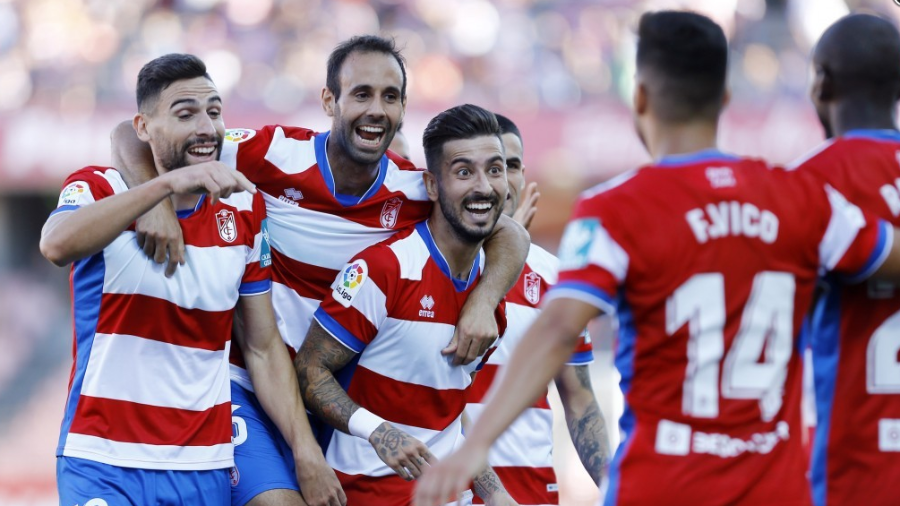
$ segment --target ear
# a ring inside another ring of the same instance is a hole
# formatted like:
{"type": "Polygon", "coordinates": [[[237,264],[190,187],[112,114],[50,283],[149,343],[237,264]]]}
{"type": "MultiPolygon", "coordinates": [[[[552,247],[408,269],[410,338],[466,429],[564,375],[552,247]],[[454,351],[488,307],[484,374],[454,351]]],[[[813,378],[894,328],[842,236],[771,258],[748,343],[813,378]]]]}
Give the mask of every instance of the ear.
{"type": "Polygon", "coordinates": [[[811,90],[811,98],[817,102],[826,102],[832,100],[834,96],[834,83],[828,70],[821,66],[815,66],[815,74],[811,90]]]}
{"type": "Polygon", "coordinates": [[[636,116],[641,116],[645,114],[648,108],[648,94],[645,85],[639,81],[637,81],[634,91],[633,98],[633,108],[636,116]]]}
{"type": "Polygon", "coordinates": [[[429,197],[432,202],[438,202],[438,184],[437,177],[429,170],[424,170],[423,173],[423,181],[425,185],[426,191],[429,197]]]}
{"type": "Polygon", "coordinates": [[[334,117],[335,101],[335,97],[331,90],[327,87],[323,87],[321,95],[322,105],[324,111],[328,117],[334,117]]]}
{"type": "Polygon", "coordinates": [[[144,142],[150,142],[150,136],[147,124],[146,119],[143,113],[139,113],[134,116],[133,121],[133,127],[139,139],[144,142]]]}

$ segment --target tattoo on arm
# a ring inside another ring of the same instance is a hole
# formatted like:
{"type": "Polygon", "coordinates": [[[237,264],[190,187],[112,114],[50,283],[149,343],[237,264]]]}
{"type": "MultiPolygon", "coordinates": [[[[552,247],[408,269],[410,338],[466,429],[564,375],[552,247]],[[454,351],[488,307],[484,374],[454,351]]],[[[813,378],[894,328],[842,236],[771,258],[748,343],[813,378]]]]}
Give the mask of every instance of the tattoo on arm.
{"type": "Polygon", "coordinates": [[[474,493],[486,502],[495,494],[499,492],[507,492],[499,478],[490,466],[486,466],[473,480],[474,486],[474,493]]]}
{"type": "Polygon", "coordinates": [[[337,429],[348,433],[349,418],[359,407],[348,395],[334,377],[334,372],[348,363],[356,353],[341,344],[327,333],[317,322],[313,321],[307,336],[294,361],[302,396],[307,407],[318,416],[337,429]]]}
{"type": "MultiPolygon", "coordinates": [[[[582,463],[594,481],[598,484],[609,463],[610,451],[606,424],[595,398],[591,395],[591,401],[580,416],[567,417],[567,423],[569,432],[579,457],[582,463]]],[[[592,388],[588,366],[575,366],[575,373],[581,386],[591,392],[592,388]]]]}

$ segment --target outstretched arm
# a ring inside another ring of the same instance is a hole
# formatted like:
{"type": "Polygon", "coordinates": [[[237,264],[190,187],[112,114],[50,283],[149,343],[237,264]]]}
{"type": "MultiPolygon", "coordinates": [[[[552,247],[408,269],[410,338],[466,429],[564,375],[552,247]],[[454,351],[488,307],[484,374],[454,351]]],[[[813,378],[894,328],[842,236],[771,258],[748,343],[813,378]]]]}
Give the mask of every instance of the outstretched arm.
{"type": "Polygon", "coordinates": [[[468,364],[486,352],[498,336],[498,329],[494,315],[495,309],[515,283],[523,269],[530,245],[530,237],[524,227],[503,214],[495,227],[493,234],[484,242],[485,258],[485,269],[478,284],[465,302],[451,342],[442,352],[445,355],[454,355],[453,361],[455,365],[468,364]]]}
{"type": "Polygon", "coordinates": [[[258,399],[266,413],[277,427],[292,450],[301,493],[308,504],[346,505],[346,497],[333,470],[327,462],[312,432],[290,359],[277,327],[271,300],[271,292],[258,295],[240,297],[240,307],[244,324],[243,332],[234,333],[242,352],[258,399]]]}
{"type": "MultiPolygon", "coordinates": [[[[506,505],[511,506],[517,504],[505,488],[500,479],[490,465],[486,465],[473,479],[474,491],[488,506],[497,506],[506,505]]],[[[464,411],[461,416],[461,423],[464,431],[468,431],[472,425],[468,414],[464,411]]],[[[475,372],[472,376],[474,382],[475,372]]]]}
{"type": "Polygon", "coordinates": [[[581,462],[594,481],[599,485],[609,463],[610,453],[606,424],[597,402],[591,383],[589,368],[585,365],[565,367],[555,380],[562,402],[569,432],[581,462]]]}
{"type": "Polygon", "coordinates": [[[515,419],[543,393],[547,385],[564,365],[576,346],[581,332],[590,320],[600,313],[597,308],[579,300],[564,298],[550,301],[516,348],[501,380],[460,450],[427,471],[418,484],[415,500],[418,506],[437,506],[445,504],[449,497],[466,487],[469,481],[485,464],[490,446],[515,419]]]}

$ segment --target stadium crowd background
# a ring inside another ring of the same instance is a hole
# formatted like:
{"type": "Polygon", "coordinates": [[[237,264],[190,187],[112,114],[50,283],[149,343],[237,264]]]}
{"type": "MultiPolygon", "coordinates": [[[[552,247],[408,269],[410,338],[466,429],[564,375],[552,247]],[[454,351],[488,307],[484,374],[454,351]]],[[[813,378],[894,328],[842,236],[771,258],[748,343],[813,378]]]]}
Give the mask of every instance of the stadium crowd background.
{"type": "MultiPolygon", "coordinates": [[[[850,11],[866,10],[900,21],[900,8],[891,0],[402,0],[0,0],[0,431],[0,503],[7,505],[56,504],[54,452],[71,362],[71,328],[66,270],[54,268],[36,249],[41,226],[55,204],[63,177],[83,165],[109,163],[109,132],[115,124],[134,115],[134,80],[141,65],[167,52],[194,52],[206,61],[226,103],[226,125],[251,128],[278,122],[324,130],[330,125],[319,105],[327,55],[338,42],[361,32],[390,34],[398,40],[409,65],[409,99],[404,131],[411,141],[413,160],[422,165],[421,132],[430,116],[457,103],[470,102],[504,113],[519,124],[526,142],[527,178],[539,181],[542,197],[531,235],[553,252],[577,191],[648,161],[629,119],[636,18],[646,10],[687,7],[711,16],[726,29],[732,48],[730,81],[733,99],[724,117],[721,142],[725,150],[787,162],[816,145],[823,136],[807,98],[810,48],[827,25],[850,11]]],[[[621,408],[612,367],[610,322],[600,321],[593,330],[597,361],[593,367],[594,385],[611,427],[621,408]]],[[[597,496],[571,449],[561,444],[557,453],[563,504],[592,504],[597,496]]]]}

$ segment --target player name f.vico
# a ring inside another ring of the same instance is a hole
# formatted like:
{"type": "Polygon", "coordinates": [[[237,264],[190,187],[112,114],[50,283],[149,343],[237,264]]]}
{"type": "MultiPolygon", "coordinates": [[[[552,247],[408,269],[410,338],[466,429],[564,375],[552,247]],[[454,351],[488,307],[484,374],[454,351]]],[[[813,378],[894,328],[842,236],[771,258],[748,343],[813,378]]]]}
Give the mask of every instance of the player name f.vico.
{"type": "Polygon", "coordinates": [[[702,244],[711,239],[717,239],[729,236],[743,236],[751,238],[758,238],[765,243],[772,244],[777,238],[779,221],[776,215],[768,210],[762,209],[751,203],[743,203],[735,201],[723,201],[716,203],[711,203],[701,208],[693,208],[684,215],[698,242],[702,244]]]}

